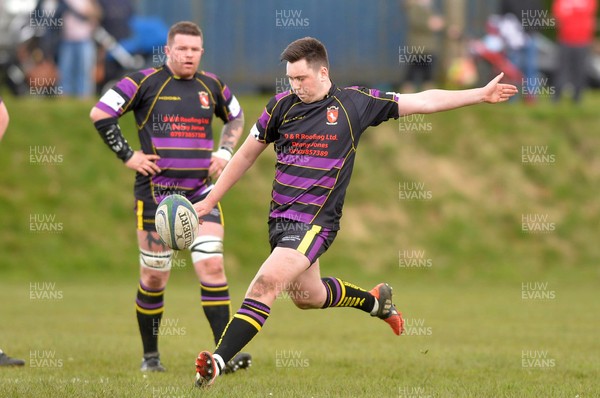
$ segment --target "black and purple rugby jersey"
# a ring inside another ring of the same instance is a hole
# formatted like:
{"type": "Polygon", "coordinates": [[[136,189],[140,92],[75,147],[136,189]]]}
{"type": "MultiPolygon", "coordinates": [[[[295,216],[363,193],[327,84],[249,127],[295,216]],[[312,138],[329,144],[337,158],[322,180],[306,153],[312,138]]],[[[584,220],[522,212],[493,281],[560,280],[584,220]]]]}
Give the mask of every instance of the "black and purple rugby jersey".
{"type": "Polygon", "coordinates": [[[138,131],[142,151],[147,154],[158,154],[161,158],[156,162],[163,172],[153,176],[146,176],[136,173],[135,196],[140,201],[158,203],[166,195],[176,193],[184,195],[193,202],[205,192],[210,184],[208,170],[214,145],[211,123],[214,114],[226,123],[234,119],[242,113],[239,103],[226,85],[216,76],[208,72],[197,72],[193,79],[185,80],[177,77],[166,66],[151,68],[132,73],[121,80],[100,99],[96,107],[115,117],[119,117],[129,111],[133,111],[138,131]]]}
{"type": "Polygon", "coordinates": [[[395,93],[383,93],[378,90],[356,87],[338,88],[333,84],[327,97],[320,101],[308,104],[304,103],[291,91],[284,92],[273,97],[252,129],[252,133],[259,142],[274,143],[277,159],[275,178],[273,184],[270,219],[299,222],[316,225],[338,231],[346,191],[351,177],[357,145],[362,133],[370,126],[375,126],[386,120],[399,117],[397,98],[395,93]]]}

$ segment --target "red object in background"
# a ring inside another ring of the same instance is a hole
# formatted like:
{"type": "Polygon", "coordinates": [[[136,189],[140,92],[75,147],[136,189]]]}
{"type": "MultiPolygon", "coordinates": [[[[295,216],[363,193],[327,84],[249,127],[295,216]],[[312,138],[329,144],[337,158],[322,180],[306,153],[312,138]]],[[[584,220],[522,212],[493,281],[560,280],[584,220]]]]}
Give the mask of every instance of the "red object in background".
{"type": "Polygon", "coordinates": [[[495,72],[504,72],[505,77],[508,81],[515,82],[521,82],[523,77],[522,73],[506,56],[502,51],[492,51],[481,41],[478,40],[471,43],[471,49],[475,54],[491,64],[496,70],[495,72]]]}
{"type": "Polygon", "coordinates": [[[576,46],[581,46],[590,44],[594,36],[596,20],[597,0],[556,0],[553,4],[552,11],[556,19],[557,25],[557,38],[560,43],[576,46]]]}

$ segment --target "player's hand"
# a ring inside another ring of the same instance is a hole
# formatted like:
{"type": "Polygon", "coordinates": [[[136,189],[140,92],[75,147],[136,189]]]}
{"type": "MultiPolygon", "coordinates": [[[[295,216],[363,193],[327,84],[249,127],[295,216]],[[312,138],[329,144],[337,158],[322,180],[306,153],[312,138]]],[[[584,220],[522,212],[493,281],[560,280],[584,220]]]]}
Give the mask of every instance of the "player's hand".
{"type": "Polygon", "coordinates": [[[215,179],[215,180],[218,179],[226,165],[227,165],[228,161],[222,158],[213,155],[211,158],[209,169],[209,175],[215,179]]]}
{"type": "Polygon", "coordinates": [[[211,211],[214,207],[214,205],[209,205],[206,200],[203,200],[194,204],[193,205],[194,209],[198,215],[199,223],[200,224],[204,223],[202,217],[210,213],[211,211]]]}
{"type": "Polygon", "coordinates": [[[509,84],[498,83],[504,75],[503,71],[492,80],[483,88],[484,92],[483,98],[484,102],[491,103],[496,103],[506,101],[519,92],[516,86],[509,84]]]}
{"type": "Polygon", "coordinates": [[[161,170],[156,163],[156,162],[160,157],[154,154],[146,154],[141,151],[134,151],[133,156],[124,164],[129,168],[138,172],[145,176],[154,175],[161,172],[161,170]]]}

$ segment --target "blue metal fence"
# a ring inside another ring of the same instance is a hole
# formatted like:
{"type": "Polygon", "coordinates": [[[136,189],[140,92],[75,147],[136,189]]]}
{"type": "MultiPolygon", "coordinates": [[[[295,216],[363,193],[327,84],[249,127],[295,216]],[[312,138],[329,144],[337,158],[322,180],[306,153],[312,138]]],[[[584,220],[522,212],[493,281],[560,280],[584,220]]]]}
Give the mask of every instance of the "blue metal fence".
{"type": "MultiPolygon", "coordinates": [[[[329,51],[332,78],[338,85],[363,84],[380,88],[397,87],[402,77],[402,66],[399,62],[399,47],[404,45],[406,20],[402,10],[403,0],[210,0],[195,1],[185,0],[138,0],[138,12],[142,15],[160,16],[168,25],[180,20],[193,20],[203,28],[205,53],[201,68],[217,73],[237,91],[252,90],[264,90],[272,92],[285,76],[285,68],[279,61],[280,52],[292,41],[303,36],[313,36],[322,41],[329,51]]],[[[488,11],[494,11],[497,0],[467,0],[467,13],[471,23],[484,17],[488,11]]]]}

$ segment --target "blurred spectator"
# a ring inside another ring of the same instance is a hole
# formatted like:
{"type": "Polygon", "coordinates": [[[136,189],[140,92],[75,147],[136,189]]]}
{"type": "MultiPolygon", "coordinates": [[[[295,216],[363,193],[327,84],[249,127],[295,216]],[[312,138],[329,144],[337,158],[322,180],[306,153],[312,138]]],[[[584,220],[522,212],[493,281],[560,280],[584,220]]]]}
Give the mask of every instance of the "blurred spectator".
{"type": "Polygon", "coordinates": [[[503,72],[506,80],[515,83],[521,83],[523,76],[521,70],[514,65],[508,58],[506,49],[507,45],[505,38],[501,34],[501,28],[505,18],[497,14],[493,14],[488,17],[486,24],[486,33],[480,40],[472,40],[470,44],[471,52],[481,60],[486,62],[483,64],[479,64],[482,74],[485,75],[495,76],[501,72],[503,72]],[[491,67],[491,71],[486,70],[488,65],[491,67]]]}
{"type": "Polygon", "coordinates": [[[554,0],[552,11],[557,21],[557,38],[559,45],[559,55],[556,79],[555,101],[559,101],[563,90],[567,83],[571,83],[573,87],[573,101],[579,104],[586,84],[586,75],[591,44],[594,37],[596,21],[595,17],[597,6],[597,0],[554,0]]]}
{"type": "Polygon", "coordinates": [[[62,88],[64,94],[83,98],[90,97],[95,94],[94,74],[96,59],[96,47],[93,38],[93,33],[99,23],[101,16],[101,10],[96,0],[60,0],[60,5],[62,9],[63,27],[61,41],[59,47],[59,57],[58,61],[62,88]]]}
{"type": "Polygon", "coordinates": [[[58,48],[60,41],[60,29],[58,29],[60,25],[59,21],[60,17],[59,0],[38,0],[31,18],[35,24],[36,30],[36,34],[39,38],[39,47],[42,52],[44,59],[55,63],[57,59],[58,48]]]}
{"type": "MultiPolygon", "coordinates": [[[[134,6],[131,0],[98,0],[100,6],[102,11],[102,17],[100,24],[113,39],[119,42],[132,36],[131,21],[134,14],[134,6]]],[[[112,56],[108,55],[106,48],[100,47],[98,53],[98,58],[96,76],[96,81],[100,87],[108,80],[120,77],[123,73],[122,67],[112,56]]],[[[160,38],[164,41],[164,37],[160,38]]]]}
{"type": "Polygon", "coordinates": [[[131,33],[130,22],[134,12],[134,7],[131,0],[97,0],[102,10],[102,18],[100,22],[101,26],[118,41],[130,37],[131,33]]]}
{"type": "Polygon", "coordinates": [[[444,28],[444,19],[434,11],[432,0],[408,0],[405,4],[408,20],[408,28],[407,47],[404,55],[407,62],[407,70],[403,92],[411,92],[418,91],[429,88],[433,85],[434,77],[434,69],[439,60],[439,46],[437,34],[444,28]]]}
{"type": "Polygon", "coordinates": [[[477,79],[477,72],[472,57],[468,54],[466,33],[466,0],[443,0],[443,9],[445,20],[445,35],[443,36],[442,55],[442,70],[446,72],[443,77],[447,86],[453,86],[462,87],[471,86],[477,79]]]}
{"type": "Polygon", "coordinates": [[[537,62],[537,52],[534,31],[542,24],[537,20],[543,17],[543,6],[541,0],[502,0],[500,4],[500,14],[504,16],[500,29],[506,44],[506,52],[510,61],[519,68],[523,75],[521,84],[523,93],[529,93],[523,96],[526,101],[533,101],[534,97],[531,93],[535,93],[539,84],[539,72],[537,62]]]}

